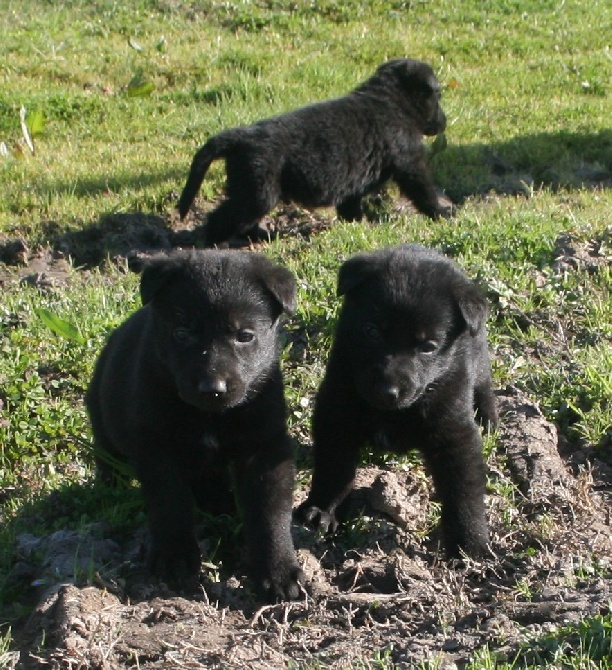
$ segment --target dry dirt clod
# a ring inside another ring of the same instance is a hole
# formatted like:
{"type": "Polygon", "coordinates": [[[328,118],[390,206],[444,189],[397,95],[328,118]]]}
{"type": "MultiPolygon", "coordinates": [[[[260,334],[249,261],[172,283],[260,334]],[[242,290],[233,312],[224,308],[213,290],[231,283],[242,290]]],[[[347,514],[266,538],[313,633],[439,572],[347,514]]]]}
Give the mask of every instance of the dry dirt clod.
{"type": "MultiPolygon", "coordinates": [[[[328,539],[296,526],[294,535],[310,592],[304,600],[264,607],[252,599],[249,587],[235,570],[203,583],[199,590],[184,598],[146,581],[146,573],[133,570],[132,579],[143,581],[141,586],[130,584],[131,599],[112,576],[122,561],[139,561],[130,548],[101,562],[95,554],[106,545],[89,544],[99,584],[115,584],[113,592],[92,586],[59,585],[36,610],[20,636],[23,641],[19,668],[118,670],[135,666],[152,670],[172,667],[241,669],[278,668],[308,663],[338,669],[368,658],[372,650],[384,650],[399,668],[411,668],[430,660],[445,668],[460,667],[484,644],[512,659],[525,638],[607,611],[612,595],[609,558],[612,554],[612,534],[607,505],[584,472],[577,478],[559,451],[559,433],[531,400],[515,391],[499,392],[500,415],[499,453],[491,455],[491,477],[499,481],[503,490],[520,490],[514,498],[491,492],[488,503],[495,559],[447,564],[430,538],[423,539],[423,530],[429,527],[431,485],[418,465],[413,469],[368,466],[360,469],[352,508],[360,521],[328,539]],[[42,647],[40,630],[48,631],[42,647]]],[[[19,573],[29,580],[39,547],[50,546],[47,538],[27,538],[22,543],[19,573]]],[[[599,477],[610,477],[604,469],[599,477]]]]}

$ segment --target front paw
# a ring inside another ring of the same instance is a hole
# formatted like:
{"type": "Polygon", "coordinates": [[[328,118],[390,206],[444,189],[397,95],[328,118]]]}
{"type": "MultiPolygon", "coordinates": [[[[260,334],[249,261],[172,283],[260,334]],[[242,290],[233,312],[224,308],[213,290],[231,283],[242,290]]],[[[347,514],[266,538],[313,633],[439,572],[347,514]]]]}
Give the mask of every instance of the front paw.
{"type": "Polygon", "coordinates": [[[321,531],[326,534],[333,532],[337,529],[338,523],[334,511],[328,511],[320,508],[306,500],[294,512],[294,518],[296,522],[321,531]]]}
{"type": "Polygon", "coordinates": [[[438,203],[437,214],[435,218],[442,218],[447,220],[454,217],[456,213],[456,207],[451,201],[444,198],[439,198],[438,203]]]}
{"type": "Polygon", "coordinates": [[[457,529],[445,529],[445,538],[446,552],[449,558],[460,558],[467,556],[475,560],[490,558],[494,556],[490,544],[488,528],[485,520],[473,520],[472,524],[469,529],[465,528],[462,533],[457,533],[457,529]]]}
{"type": "Polygon", "coordinates": [[[277,602],[289,600],[295,600],[301,597],[304,592],[304,585],[305,577],[303,572],[299,565],[292,559],[283,564],[277,565],[270,569],[267,575],[257,580],[257,588],[260,596],[265,600],[269,602],[277,602]]]}
{"type": "Polygon", "coordinates": [[[150,572],[170,585],[185,585],[199,574],[201,562],[201,553],[194,537],[186,537],[179,540],[174,539],[152,539],[147,558],[147,566],[150,572]]]}

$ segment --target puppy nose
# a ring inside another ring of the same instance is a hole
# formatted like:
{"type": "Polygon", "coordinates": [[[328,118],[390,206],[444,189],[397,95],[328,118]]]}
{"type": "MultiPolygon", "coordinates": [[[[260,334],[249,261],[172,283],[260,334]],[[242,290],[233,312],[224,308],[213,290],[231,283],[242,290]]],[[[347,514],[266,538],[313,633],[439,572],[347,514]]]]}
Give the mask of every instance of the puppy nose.
{"type": "Polygon", "coordinates": [[[389,400],[397,400],[400,395],[400,390],[399,386],[390,382],[382,381],[378,383],[377,388],[379,395],[389,400]]]}
{"type": "Polygon", "coordinates": [[[198,391],[204,395],[212,395],[216,397],[225,394],[227,391],[227,385],[225,379],[212,377],[214,378],[210,378],[201,380],[198,385],[198,391]]]}

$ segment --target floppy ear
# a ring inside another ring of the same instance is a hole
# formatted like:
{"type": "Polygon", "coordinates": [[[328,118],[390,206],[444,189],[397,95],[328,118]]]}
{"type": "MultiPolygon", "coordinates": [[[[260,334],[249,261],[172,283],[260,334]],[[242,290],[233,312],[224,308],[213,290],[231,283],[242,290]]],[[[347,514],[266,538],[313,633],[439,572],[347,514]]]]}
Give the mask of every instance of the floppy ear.
{"type": "Polygon", "coordinates": [[[402,65],[399,70],[399,74],[404,87],[407,91],[422,93],[429,95],[440,85],[431,67],[425,63],[408,59],[402,65]]]}
{"type": "Polygon", "coordinates": [[[149,303],[157,293],[180,273],[184,266],[183,259],[175,258],[160,254],[151,258],[145,262],[140,284],[140,294],[143,305],[149,303]]]}
{"type": "Polygon", "coordinates": [[[343,296],[372,275],[377,268],[379,264],[372,254],[364,253],[353,256],[340,267],[338,279],[337,296],[343,296]]]}
{"type": "Polygon", "coordinates": [[[261,278],[265,286],[278,302],[282,308],[283,311],[289,314],[294,314],[297,306],[296,301],[297,288],[295,279],[291,271],[282,266],[267,261],[265,270],[262,274],[261,278]]]}
{"type": "Polygon", "coordinates": [[[484,325],[488,311],[488,304],[486,299],[479,287],[471,281],[462,285],[455,290],[455,296],[461,313],[471,336],[475,336],[481,329],[484,325]]]}

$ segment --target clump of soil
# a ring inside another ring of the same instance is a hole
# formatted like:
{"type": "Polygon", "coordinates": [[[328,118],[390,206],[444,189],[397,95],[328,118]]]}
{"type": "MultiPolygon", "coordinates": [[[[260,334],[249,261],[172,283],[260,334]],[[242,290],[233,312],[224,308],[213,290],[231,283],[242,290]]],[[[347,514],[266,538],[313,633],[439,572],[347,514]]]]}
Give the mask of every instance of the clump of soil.
{"type": "MultiPolygon", "coordinates": [[[[489,458],[490,483],[487,501],[492,531],[492,557],[484,561],[444,562],[437,540],[429,480],[421,468],[392,464],[362,467],[352,501],[353,515],[338,535],[326,539],[306,529],[294,527],[295,543],[308,580],[308,594],[299,602],[263,605],[254,600],[238,565],[226,576],[209,570],[193,593],[173,594],[162,584],[153,584],[139,568],[140,557],[134,543],[122,548],[113,540],[112,529],[97,528],[80,536],[83,551],[94,564],[89,585],[78,587],[76,577],[58,554],[58,538],[20,538],[21,570],[28,564],[28,551],[46,556],[36,568],[61,577],[49,587],[23,632],[23,649],[18,663],[21,668],[119,669],[124,668],[277,668],[309,664],[341,669],[358,660],[365,664],[377,653],[406,669],[428,660],[447,668],[460,665],[485,644],[511,659],[526,638],[607,611],[612,595],[609,579],[612,533],[605,495],[612,485],[607,468],[577,466],[561,457],[558,430],[544,418],[537,405],[512,390],[499,393],[501,423],[498,451],[489,458]],[[127,562],[132,566],[127,579],[117,577],[127,562]]],[[[65,536],[66,552],[75,556],[75,533],[65,536]]],[[[295,503],[304,498],[305,490],[298,490],[295,503]]]]}
{"type": "MultiPolygon", "coordinates": [[[[129,267],[142,256],[179,247],[205,247],[204,235],[206,214],[215,204],[207,203],[204,209],[196,207],[182,222],[176,213],[169,213],[162,216],[140,213],[117,213],[106,215],[97,222],[77,231],[55,233],[56,224],[47,224],[48,244],[32,249],[23,238],[0,239],[0,284],[15,277],[44,288],[51,283],[55,285],[67,281],[70,268],[93,268],[109,262],[124,267],[129,267]]],[[[308,212],[292,205],[284,205],[262,219],[258,233],[258,240],[253,241],[245,238],[237,238],[230,241],[226,246],[255,248],[262,243],[278,235],[307,237],[330,226],[330,218],[316,212],[308,212]]]]}
{"type": "MultiPolygon", "coordinates": [[[[98,525],[81,531],[63,531],[46,537],[22,536],[17,541],[15,564],[8,583],[35,584],[36,609],[24,626],[13,631],[23,651],[2,658],[8,667],[65,669],[184,668],[270,668],[305,665],[344,668],[359,660],[367,668],[369,658],[384,656],[401,668],[411,668],[430,660],[442,667],[460,666],[485,644],[511,659],[529,636],[538,637],[551,629],[608,611],[612,596],[610,584],[612,537],[609,509],[612,472],[593,450],[567,444],[532,401],[511,390],[498,394],[502,420],[497,450],[490,456],[488,501],[493,555],[485,561],[446,562],[439,546],[431,484],[421,467],[388,462],[384,465],[361,468],[348,520],[336,536],[325,538],[297,526],[293,530],[298,553],[309,581],[303,601],[263,606],[253,598],[239,559],[219,570],[213,563],[204,563],[200,583],[187,593],[172,593],[165,585],[151,581],[143,567],[142,536],[123,542],[114,529],[98,525]]],[[[107,216],[98,226],[52,240],[52,246],[32,248],[23,240],[0,240],[0,282],[22,280],[43,289],[70,281],[73,268],[111,261],[127,267],[137,265],[141,255],[178,246],[198,245],[203,212],[194,212],[184,221],[139,214],[107,216]]],[[[554,266],[557,273],[586,268],[590,273],[609,263],[609,238],[583,245],[566,236],[557,241],[554,266]]],[[[329,219],[288,207],[262,223],[269,233],[308,235],[328,225],[329,219]]],[[[304,498],[305,490],[296,491],[296,505],[304,498]]]]}
{"type": "MultiPolygon", "coordinates": [[[[23,238],[0,238],[0,284],[16,278],[44,289],[67,282],[71,268],[93,268],[109,262],[124,268],[138,269],[141,257],[179,247],[205,247],[205,216],[219,203],[198,201],[182,222],[177,213],[171,211],[162,216],[137,212],[106,214],[98,221],[75,231],[57,232],[58,224],[49,221],[45,227],[47,243],[32,249],[23,238]]],[[[240,237],[234,238],[221,245],[234,248],[245,247],[255,249],[276,236],[297,236],[305,238],[329,228],[335,213],[333,209],[306,210],[291,204],[282,204],[260,221],[256,239],[240,237]]],[[[383,213],[389,210],[396,213],[415,212],[412,203],[403,198],[393,201],[384,192],[365,199],[366,218],[372,222],[379,221],[383,213]]],[[[450,208],[453,204],[441,194],[439,200],[442,206],[450,208]]]]}

